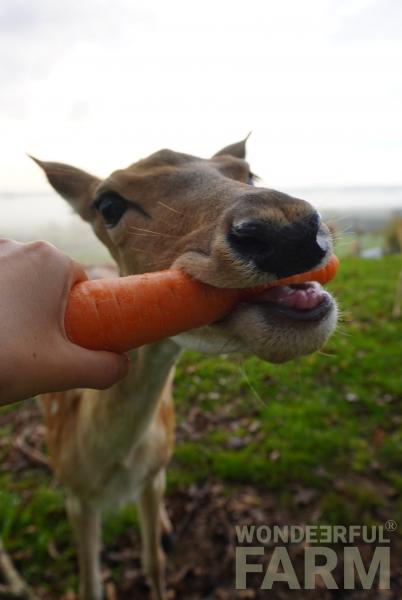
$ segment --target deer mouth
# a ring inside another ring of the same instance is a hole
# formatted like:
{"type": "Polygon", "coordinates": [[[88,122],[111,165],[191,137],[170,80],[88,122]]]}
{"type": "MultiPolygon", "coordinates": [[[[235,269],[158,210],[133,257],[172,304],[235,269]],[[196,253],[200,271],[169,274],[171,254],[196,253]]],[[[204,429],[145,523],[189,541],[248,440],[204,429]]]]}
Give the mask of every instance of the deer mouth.
{"type": "Polygon", "coordinates": [[[250,353],[272,363],[281,363],[314,352],[323,346],[336,326],[337,314],[337,306],[334,298],[319,283],[311,282],[263,288],[264,284],[259,283],[255,287],[243,286],[240,301],[223,317],[204,327],[176,336],[175,340],[180,346],[211,354],[218,354],[224,352],[243,352],[250,353]]]}
{"type": "Polygon", "coordinates": [[[305,283],[279,286],[266,290],[249,302],[262,308],[266,308],[269,312],[292,320],[303,321],[319,321],[326,317],[331,311],[334,306],[334,301],[329,293],[325,291],[319,283],[315,282],[307,282],[305,283]]]}

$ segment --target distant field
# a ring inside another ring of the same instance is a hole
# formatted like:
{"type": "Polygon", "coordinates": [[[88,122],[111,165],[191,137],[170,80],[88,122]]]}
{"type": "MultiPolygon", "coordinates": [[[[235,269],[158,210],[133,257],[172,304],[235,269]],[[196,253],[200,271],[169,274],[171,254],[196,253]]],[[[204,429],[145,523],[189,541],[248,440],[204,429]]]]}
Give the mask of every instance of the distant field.
{"type": "MultiPolygon", "coordinates": [[[[214,524],[215,529],[206,535],[207,524],[187,528],[177,544],[188,552],[193,564],[207,559],[207,551],[193,550],[184,544],[190,539],[201,548],[209,535],[216,535],[214,514],[225,515],[241,514],[244,523],[257,521],[296,523],[373,524],[393,519],[402,524],[402,321],[392,320],[390,316],[396,278],[401,265],[399,256],[378,260],[344,258],[339,275],[331,286],[340,303],[342,314],[340,327],[323,352],[283,365],[269,365],[255,358],[229,357],[208,357],[185,352],[179,366],[175,386],[175,395],[178,414],[178,441],[168,480],[168,504],[178,530],[192,501],[197,503],[196,519],[203,515],[214,524]],[[249,508],[243,513],[233,513],[241,502],[249,508]],[[194,500],[194,494],[204,494],[200,500],[194,500]]],[[[45,468],[22,451],[16,440],[24,433],[27,445],[41,451],[44,437],[36,410],[31,403],[3,410],[0,420],[0,450],[2,469],[0,480],[0,524],[3,541],[22,572],[43,598],[57,598],[76,585],[76,567],[70,531],[64,515],[62,491],[45,468]]],[[[106,577],[120,593],[122,597],[146,598],[146,593],[137,587],[139,575],[132,575],[132,559],[138,567],[138,539],[135,508],[128,507],[107,519],[103,557],[107,570],[106,577]],[[133,545],[136,550],[134,560],[125,549],[133,545]]],[[[193,583],[184,577],[171,585],[180,590],[179,598],[205,597],[191,594],[193,583]]],[[[393,583],[396,599],[402,595],[401,572],[396,565],[393,583]]],[[[185,558],[173,554],[169,577],[173,578],[185,558]]],[[[221,587],[230,589],[231,573],[227,570],[219,574],[221,587]]],[[[230,548],[228,539],[221,547],[230,548]]],[[[207,575],[199,575],[201,583],[207,575]]]]}

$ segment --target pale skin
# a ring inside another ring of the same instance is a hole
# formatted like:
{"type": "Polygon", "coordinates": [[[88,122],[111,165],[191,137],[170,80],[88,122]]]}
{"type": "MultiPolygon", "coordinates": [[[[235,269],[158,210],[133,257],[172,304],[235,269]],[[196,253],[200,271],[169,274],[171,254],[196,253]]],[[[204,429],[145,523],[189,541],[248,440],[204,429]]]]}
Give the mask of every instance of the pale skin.
{"type": "Polygon", "coordinates": [[[127,374],[129,363],[127,356],[106,352],[96,352],[84,349],[70,342],[64,331],[64,315],[70,289],[78,281],[87,278],[82,268],[70,258],[46,242],[21,243],[0,238],[0,406],[29,398],[38,394],[84,387],[100,389],[108,388],[127,374]]]}

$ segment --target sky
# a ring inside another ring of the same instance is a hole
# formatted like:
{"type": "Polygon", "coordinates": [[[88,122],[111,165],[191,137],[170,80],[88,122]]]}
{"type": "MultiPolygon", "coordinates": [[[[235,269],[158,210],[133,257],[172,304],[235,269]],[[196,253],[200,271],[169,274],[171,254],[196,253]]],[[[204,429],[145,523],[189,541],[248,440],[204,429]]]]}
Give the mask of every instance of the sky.
{"type": "Polygon", "coordinates": [[[0,11],[0,192],[47,191],[48,187],[37,167],[26,156],[27,152],[42,159],[67,162],[103,177],[163,147],[206,157],[253,131],[248,143],[248,158],[253,170],[271,187],[286,189],[299,186],[402,185],[401,162],[402,119],[402,0],[205,0],[201,2],[173,0],[1,0],[0,11]]]}

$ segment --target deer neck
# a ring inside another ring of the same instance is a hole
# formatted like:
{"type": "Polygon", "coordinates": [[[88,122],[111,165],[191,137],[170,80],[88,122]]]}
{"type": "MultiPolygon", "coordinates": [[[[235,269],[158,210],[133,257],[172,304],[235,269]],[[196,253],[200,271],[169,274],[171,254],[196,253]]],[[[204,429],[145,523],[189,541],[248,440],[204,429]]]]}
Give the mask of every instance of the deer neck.
{"type": "Polygon", "coordinates": [[[163,391],[171,384],[172,377],[171,372],[180,353],[180,347],[168,339],[130,352],[131,367],[127,376],[111,388],[100,392],[93,390],[88,391],[91,397],[86,396],[86,401],[81,404],[81,425],[80,436],[88,454],[88,448],[92,446],[97,464],[114,464],[125,457],[130,450],[139,442],[146,433],[155,414],[163,391]]]}
{"type": "MultiPolygon", "coordinates": [[[[117,383],[115,392],[121,404],[127,407],[127,416],[131,417],[132,423],[139,432],[145,431],[157,408],[162,393],[172,382],[172,372],[182,349],[170,339],[143,347],[130,353],[131,366],[128,376],[121,382],[117,383]]],[[[115,398],[111,406],[115,406],[115,398]]]]}

